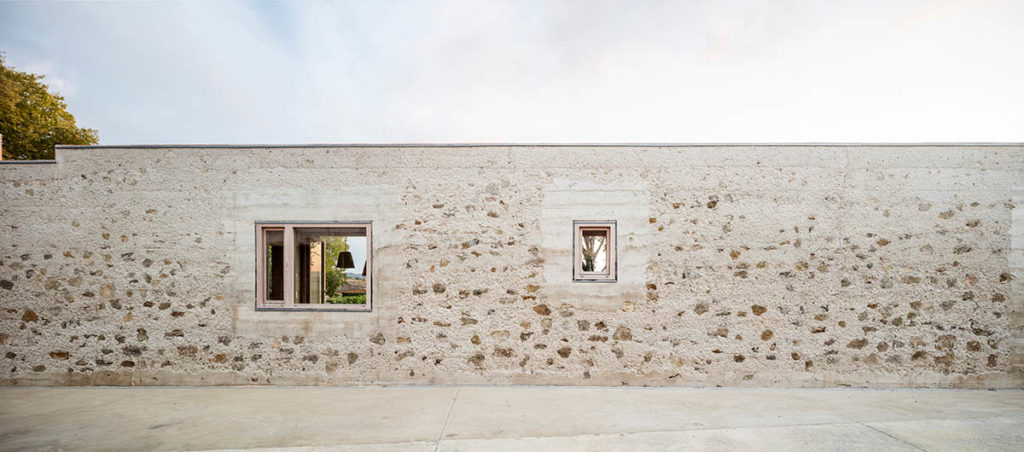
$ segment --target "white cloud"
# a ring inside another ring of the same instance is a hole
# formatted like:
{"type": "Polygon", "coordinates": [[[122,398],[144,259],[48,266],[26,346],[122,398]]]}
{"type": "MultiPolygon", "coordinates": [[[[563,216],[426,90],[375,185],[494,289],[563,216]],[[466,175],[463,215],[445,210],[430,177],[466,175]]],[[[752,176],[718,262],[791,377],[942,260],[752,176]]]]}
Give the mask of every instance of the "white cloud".
{"type": "Polygon", "coordinates": [[[62,95],[74,94],[74,85],[63,75],[54,61],[41,61],[37,60],[30,64],[16,69],[21,71],[36,74],[44,75],[43,83],[50,87],[50,90],[62,95]]]}
{"type": "Polygon", "coordinates": [[[69,91],[64,93],[81,124],[100,129],[102,143],[483,142],[683,142],[792,141],[1024,141],[1024,87],[1019,82],[1024,63],[1018,55],[1024,46],[1024,3],[1011,1],[744,2],[410,2],[301,2],[280,4],[212,2],[175,4],[149,3],[0,4],[0,39],[11,63],[23,69],[36,68],[69,91]]]}

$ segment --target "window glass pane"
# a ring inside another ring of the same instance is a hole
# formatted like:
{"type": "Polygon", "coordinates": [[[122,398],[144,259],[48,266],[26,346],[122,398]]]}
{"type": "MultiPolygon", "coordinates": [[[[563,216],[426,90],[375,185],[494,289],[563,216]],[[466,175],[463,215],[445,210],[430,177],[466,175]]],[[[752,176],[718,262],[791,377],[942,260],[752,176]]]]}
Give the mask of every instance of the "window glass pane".
{"type": "Polygon", "coordinates": [[[609,231],[606,229],[583,229],[581,232],[582,236],[581,253],[581,260],[579,263],[583,272],[588,272],[607,273],[608,269],[608,253],[609,231]]]}
{"type": "Polygon", "coordinates": [[[350,228],[332,227],[295,227],[295,294],[294,303],[299,304],[366,304],[366,269],[367,247],[366,229],[361,227],[350,228]]]}
{"type": "Polygon", "coordinates": [[[280,230],[267,230],[265,233],[265,238],[264,242],[266,247],[265,254],[266,267],[265,271],[266,281],[266,296],[267,300],[284,301],[284,231],[280,230]]]}

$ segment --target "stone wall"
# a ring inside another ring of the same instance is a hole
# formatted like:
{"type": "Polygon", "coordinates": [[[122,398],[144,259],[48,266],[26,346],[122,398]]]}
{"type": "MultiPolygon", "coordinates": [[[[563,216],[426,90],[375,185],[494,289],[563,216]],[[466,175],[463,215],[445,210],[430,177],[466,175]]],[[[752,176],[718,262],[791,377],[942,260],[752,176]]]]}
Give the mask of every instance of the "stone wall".
{"type": "Polygon", "coordinates": [[[0,383],[7,385],[410,384],[504,384],[1018,388],[1024,386],[1024,193],[1024,146],[573,146],[63,147],[53,164],[0,164],[0,365],[0,383]],[[368,313],[255,311],[254,222],[266,220],[373,220],[374,241],[374,310],[368,313]],[[620,281],[613,284],[579,284],[571,281],[572,220],[617,219],[620,281]]]}

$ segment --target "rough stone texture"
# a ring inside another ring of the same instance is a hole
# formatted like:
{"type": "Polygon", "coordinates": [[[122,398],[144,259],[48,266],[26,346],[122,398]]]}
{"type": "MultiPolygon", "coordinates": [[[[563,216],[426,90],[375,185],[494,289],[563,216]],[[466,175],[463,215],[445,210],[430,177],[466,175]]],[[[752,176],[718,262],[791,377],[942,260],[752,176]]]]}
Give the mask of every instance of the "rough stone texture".
{"type": "Polygon", "coordinates": [[[462,383],[617,385],[830,386],[997,388],[1024,387],[1024,208],[1024,146],[531,146],[58,148],[56,164],[0,164],[0,347],[0,384],[53,385],[462,383]],[[374,308],[372,312],[257,312],[254,308],[254,222],[271,220],[373,220],[374,241],[374,308]],[[572,220],[617,220],[619,270],[617,284],[571,282],[572,220]]]}

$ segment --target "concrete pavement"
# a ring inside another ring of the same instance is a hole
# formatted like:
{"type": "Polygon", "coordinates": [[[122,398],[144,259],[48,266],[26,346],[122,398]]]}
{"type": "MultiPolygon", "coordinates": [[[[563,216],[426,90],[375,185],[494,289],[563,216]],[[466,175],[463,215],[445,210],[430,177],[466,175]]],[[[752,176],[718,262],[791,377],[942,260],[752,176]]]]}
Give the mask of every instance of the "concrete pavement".
{"type": "Polygon", "coordinates": [[[1024,450],[1024,391],[806,389],[581,388],[577,387],[199,387],[95,388],[0,388],[0,450],[72,449],[137,450],[195,450],[261,448],[297,450],[444,451],[505,450],[929,450],[1024,450]]]}

